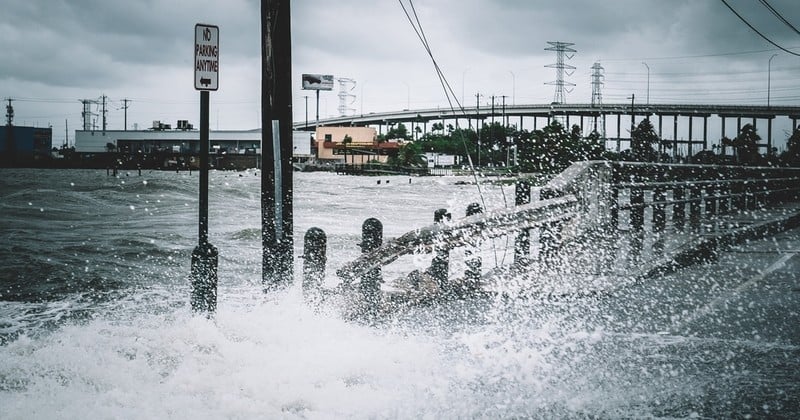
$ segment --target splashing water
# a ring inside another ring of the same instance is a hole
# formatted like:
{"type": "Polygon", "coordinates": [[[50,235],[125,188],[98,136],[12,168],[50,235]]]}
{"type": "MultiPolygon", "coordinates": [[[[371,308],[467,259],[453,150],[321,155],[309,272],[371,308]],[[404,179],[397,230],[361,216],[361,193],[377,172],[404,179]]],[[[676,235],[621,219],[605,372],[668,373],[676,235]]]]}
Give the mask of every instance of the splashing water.
{"type": "MultiPolygon", "coordinates": [[[[254,173],[212,172],[210,192],[210,241],[220,249],[219,308],[212,320],[192,315],[188,306],[190,252],[196,240],[196,175],[153,172],[135,180],[106,177],[102,171],[1,170],[0,256],[10,270],[3,274],[0,307],[0,418],[416,418],[715,417],[789,415],[798,414],[800,351],[796,323],[769,318],[772,329],[754,337],[747,317],[731,320],[711,315],[694,321],[708,291],[723,286],[710,267],[692,268],[654,282],[645,291],[633,289],[614,296],[586,298],[485,298],[403,309],[373,325],[345,320],[336,304],[306,305],[298,286],[271,294],[261,293],[258,178],[254,173]]],[[[368,216],[382,219],[388,238],[431,223],[434,209],[447,206],[456,217],[477,194],[451,178],[391,178],[392,183],[377,185],[374,179],[314,173],[295,175],[295,238],[314,225],[328,232],[328,284],[335,284],[335,269],[358,255],[360,225],[368,216]]],[[[499,186],[483,191],[498,208],[503,206],[499,186]]]]}

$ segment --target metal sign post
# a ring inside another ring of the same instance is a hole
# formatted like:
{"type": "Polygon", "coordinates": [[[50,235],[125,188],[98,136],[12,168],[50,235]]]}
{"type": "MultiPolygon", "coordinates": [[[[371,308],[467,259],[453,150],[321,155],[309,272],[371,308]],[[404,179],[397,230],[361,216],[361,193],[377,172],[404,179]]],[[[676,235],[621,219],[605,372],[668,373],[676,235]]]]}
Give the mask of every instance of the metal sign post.
{"type": "Polygon", "coordinates": [[[218,89],[219,59],[219,27],[211,25],[197,24],[195,28],[194,68],[195,72],[195,89],[200,91],[200,143],[199,156],[200,170],[199,193],[199,243],[192,253],[191,274],[192,290],[191,305],[193,310],[198,311],[214,312],[217,304],[217,284],[218,250],[208,242],[208,216],[209,146],[209,119],[210,97],[209,91],[218,89]]]}

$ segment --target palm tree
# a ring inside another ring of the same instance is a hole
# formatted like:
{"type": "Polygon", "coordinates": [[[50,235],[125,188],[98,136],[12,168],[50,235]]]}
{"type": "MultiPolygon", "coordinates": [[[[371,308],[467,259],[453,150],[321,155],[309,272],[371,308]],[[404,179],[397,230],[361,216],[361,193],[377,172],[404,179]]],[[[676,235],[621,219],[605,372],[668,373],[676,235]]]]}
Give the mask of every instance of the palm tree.
{"type": "Polygon", "coordinates": [[[738,162],[742,164],[757,164],[761,157],[758,152],[760,137],[756,132],[756,128],[751,124],[745,124],[741,129],[739,135],[732,140],[723,139],[724,144],[734,147],[738,162]]]}
{"type": "Polygon", "coordinates": [[[344,148],[344,163],[347,164],[347,145],[351,143],[352,143],[352,137],[347,134],[346,133],[342,141],[344,148]]]}

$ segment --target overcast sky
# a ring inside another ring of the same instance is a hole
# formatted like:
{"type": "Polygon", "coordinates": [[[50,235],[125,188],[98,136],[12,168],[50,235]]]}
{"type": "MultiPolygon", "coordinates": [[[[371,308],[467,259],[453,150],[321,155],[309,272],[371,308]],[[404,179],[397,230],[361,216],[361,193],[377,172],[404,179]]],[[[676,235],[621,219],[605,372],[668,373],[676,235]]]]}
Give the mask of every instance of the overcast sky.
{"type": "MultiPolygon", "coordinates": [[[[604,103],[624,102],[634,92],[637,102],[646,102],[649,65],[650,103],[767,104],[768,62],[771,56],[771,104],[800,106],[800,58],[780,50],[749,29],[719,0],[415,0],[414,5],[433,52],[458,99],[473,107],[479,91],[482,106],[504,95],[506,103],[548,103],[553,101],[555,70],[544,65],[556,63],[556,53],[545,50],[548,41],[572,42],[577,53],[565,63],[577,67],[565,80],[576,85],[565,101],[572,103],[590,103],[592,64],[599,61],[606,71],[602,92],[604,103]]],[[[63,142],[66,119],[71,132],[81,124],[81,99],[109,98],[108,128],[123,129],[122,99],[129,99],[128,127],[148,128],[154,119],[172,124],[184,118],[198,126],[199,94],[193,87],[193,24],[201,22],[220,26],[220,88],[211,94],[211,129],[250,129],[260,126],[260,2],[253,0],[149,0],[127,1],[89,0],[5,0],[0,11],[0,98],[15,98],[16,125],[54,126],[54,145],[63,142]]],[[[447,107],[447,101],[432,65],[398,1],[358,0],[297,0],[292,2],[294,121],[305,120],[305,95],[309,95],[308,116],[314,118],[314,91],[301,91],[300,74],[319,73],[357,80],[355,88],[347,92],[357,96],[348,106],[355,114],[403,109],[447,107]]],[[[800,53],[800,36],[756,0],[728,0],[729,4],[767,37],[784,48],[800,53]]],[[[796,28],[800,28],[800,2],[796,0],[770,0],[766,1],[796,28]]],[[[320,117],[338,116],[339,99],[336,91],[321,93],[320,117]]]]}

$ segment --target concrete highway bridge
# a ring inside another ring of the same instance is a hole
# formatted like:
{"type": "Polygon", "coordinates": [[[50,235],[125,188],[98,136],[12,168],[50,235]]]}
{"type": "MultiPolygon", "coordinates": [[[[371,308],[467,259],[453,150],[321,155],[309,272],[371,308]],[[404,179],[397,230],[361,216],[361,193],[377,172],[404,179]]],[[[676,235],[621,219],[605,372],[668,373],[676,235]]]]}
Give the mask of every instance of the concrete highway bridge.
{"type": "Polygon", "coordinates": [[[429,122],[442,122],[446,126],[457,121],[460,127],[468,127],[476,121],[505,123],[521,129],[535,130],[548,124],[555,117],[568,126],[579,125],[585,134],[597,127],[601,135],[605,126],[605,137],[611,144],[616,143],[618,149],[630,140],[629,127],[634,125],[643,118],[650,118],[661,138],[673,141],[675,146],[684,145],[690,154],[708,148],[711,143],[726,135],[732,139],[744,124],[751,124],[756,127],[763,140],[761,147],[770,150],[774,145],[773,121],[779,118],[791,123],[792,132],[800,118],[800,106],[713,105],[707,104],[617,104],[600,105],[584,104],[547,104],[478,106],[466,107],[462,110],[445,108],[406,110],[321,119],[317,122],[311,120],[294,123],[294,130],[314,130],[316,125],[337,126],[377,126],[380,134],[387,127],[400,122],[410,124],[412,132],[418,125],[427,133],[429,122]],[[713,139],[709,137],[709,118],[719,124],[718,137],[713,139]]]}

